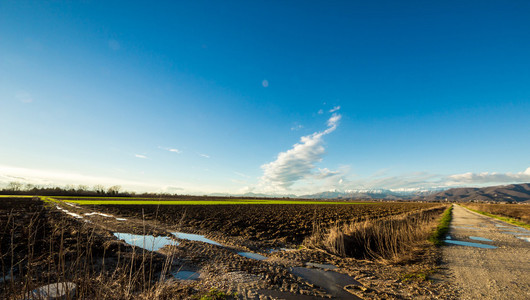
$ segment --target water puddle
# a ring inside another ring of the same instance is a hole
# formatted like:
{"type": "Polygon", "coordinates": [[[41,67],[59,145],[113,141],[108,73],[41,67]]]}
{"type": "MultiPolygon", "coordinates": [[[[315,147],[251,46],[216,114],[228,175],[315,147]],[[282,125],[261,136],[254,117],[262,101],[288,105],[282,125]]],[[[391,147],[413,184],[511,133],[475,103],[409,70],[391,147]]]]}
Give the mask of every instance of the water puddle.
{"type": "Polygon", "coordinates": [[[493,240],[481,237],[471,236],[469,236],[470,239],[475,240],[481,241],[492,242],[493,240]]]}
{"type": "Polygon", "coordinates": [[[71,212],[67,210],[60,207],[61,206],[56,206],[57,209],[67,214],[68,215],[72,216],[79,219],[83,219],[83,217],[78,214],[74,213],[71,212]]]}
{"type": "Polygon", "coordinates": [[[114,216],[102,213],[96,212],[92,212],[90,213],[86,213],[83,215],[88,216],[97,215],[105,217],[113,218],[114,216]]]}
{"type": "Polygon", "coordinates": [[[493,249],[498,248],[495,246],[477,243],[460,241],[447,239],[445,241],[446,243],[472,247],[489,249],[493,249]]]}
{"type": "Polygon", "coordinates": [[[12,277],[8,274],[9,275],[1,276],[0,277],[0,283],[2,283],[6,282],[11,281],[12,278],[14,278],[14,276],[12,277]]]}
{"type": "Polygon", "coordinates": [[[301,267],[290,267],[290,272],[302,278],[312,284],[319,286],[325,290],[334,297],[341,299],[360,299],[352,294],[344,290],[344,286],[351,285],[362,285],[350,276],[332,271],[327,271],[318,269],[314,269],[301,267]]]}
{"type": "Polygon", "coordinates": [[[177,279],[182,280],[199,280],[200,275],[198,272],[190,271],[174,271],[173,273],[172,271],[172,276],[177,279]]]}
{"type": "Polygon", "coordinates": [[[119,218],[112,215],[107,214],[103,213],[96,212],[93,212],[89,213],[84,213],[85,216],[92,216],[96,215],[109,218],[114,218],[118,221],[125,221],[128,219],[124,218],[119,218]]]}
{"type": "Polygon", "coordinates": [[[338,269],[338,267],[334,265],[330,264],[323,264],[307,262],[306,265],[306,266],[329,270],[338,269]]]}
{"type": "Polygon", "coordinates": [[[268,252],[271,253],[283,251],[294,251],[297,249],[283,248],[272,248],[274,249],[269,249],[268,252]]]}
{"type": "Polygon", "coordinates": [[[268,258],[262,255],[256,253],[248,252],[237,252],[237,254],[242,256],[248,258],[256,260],[264,260],[268,259],[268,258]]]}
{"type": "Polygon", "coordinates": [[[179,243],[173,240],[166,236],[157,236],[157,237],[150,235],[140,235],[125,233],[116,233],[115,231],[114,235],[119,239],[124,241],[130,245],[135,246],[151,251],[157,251],[162,248],[169,245],[179,245],[179,243]]]}
{"type": "Polygon", "coordinates": [[[500,224],[495,224],[496,227],[502,227],[500,228],[505,227],[511,227],[509,226],[508,226],[500,224]]]}
{"type": "Polygon", "coordinates": [[[223,246],[219,243],[204,237],[204,235],[192,234],[185,233],[179,232],[172,232],[173,235],[179,239],[183,239],[193,241],[198,241],[214,245],[221,246],[223,246]]]}
{"type": "Polygon", "coordinates": [[[522,236],[517,236],[517,238],[524,240],[527,242],[530,242],[530,237],[522,236]]]}

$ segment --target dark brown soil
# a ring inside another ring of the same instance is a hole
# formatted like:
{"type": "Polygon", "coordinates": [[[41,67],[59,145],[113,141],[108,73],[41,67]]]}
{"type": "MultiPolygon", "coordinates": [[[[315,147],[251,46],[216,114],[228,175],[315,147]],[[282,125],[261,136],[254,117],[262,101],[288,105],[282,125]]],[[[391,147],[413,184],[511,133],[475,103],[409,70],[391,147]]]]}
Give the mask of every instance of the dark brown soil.
{"type": "Polygon", "coordinates": [[[275,241],[288,244],[300,244],[306,236],[312,233],[314,225],[318,224],[325,227],[346,222],[356,221],[368,218],[377,218],[399,214],[425,208],[439,206],[439,204],[413,203],[370,203],[366,204],[341,205],[337,204],[325,205],[299,205],[295,204],[283,205],[162,205],[102,205],[94,209],[122,216],[130,216],[151,221],[155,220],[171,228],[178,229],[186,229],[206,233],[217,232],[234,237],[242,237],[249,240],[258,241],[275,241]]]}
{"type": "MultiPolygon", "coordinates": [[[[207,206],[149,206],[145,205],[111,206],[86,206],[74,207],[59,203],[63,209],[84,216],[84,219],[76,219],[55,208],[55,204],[45,206],[38,200],[0,199],[1,228],[13,228],[2,234],[2,255],[8,260],[8,249],[17,248],[21,254],[12,260],[19,261],[15,270],[16,280],[0,286],[5,297],[12,298],[41,284],[61,280],[69,280],[80,284],[79,299],[188,299],[206,294],[213,289],[238,294],[241,299],[269,299],[258,291],[273,290],[295,296],[326,297],[327,291],[292,274],[289,268],[305,266],[307,262],[332,264],[338,267],[337,272],[347,274],[362,283],[362,288],[353,288],[352,293],[367,299],[451,298],[446,286],[426,280],[422,277],[435,267],[436,249],[427,243],[418,249],[415,261],[400,265],[389,265],[384,262],[339,257],[316,249],[298,248],[303,239],[311,233],[315,224],[325,226],[369,218],[378,218],[433,207],[437,204],[407,203],[394,203],[351,205],[229,205],[207,206]],[[128,246],[114,237],[112,232],[125,232],[139,234],[170,235],[171,231],[202,233],[224,245],[223,247],[194,241],[180,240],[178,246],[166,247],[157,252],[150,252],[128,246]],[[197,271],[202,275],[200,281],[158,280],[169,269],[197,271]],[[264,262],[239,256],[237,251],[253,251],[269,257],[264,262]],[[38,250],[27,241],[33,232],[40,232],[35,237],[35,245],[40,245],[38,250]],[[288,247],[289,251],[268,252],[271,248],[288,247]],[[114,216],[83,215],[91,212],[103,212],[114,216]],[[24,233],[25,228],[31,228],[38,223],[37,229],[24,233]],[[18,207],[17,222],[13,223],[15,212],[14,207],[18,207]],[[113,217],[124,217],[127,221],[120,221],[113,217]]],[[[7,271],[13,264],[2,264],[7,271]]]]}

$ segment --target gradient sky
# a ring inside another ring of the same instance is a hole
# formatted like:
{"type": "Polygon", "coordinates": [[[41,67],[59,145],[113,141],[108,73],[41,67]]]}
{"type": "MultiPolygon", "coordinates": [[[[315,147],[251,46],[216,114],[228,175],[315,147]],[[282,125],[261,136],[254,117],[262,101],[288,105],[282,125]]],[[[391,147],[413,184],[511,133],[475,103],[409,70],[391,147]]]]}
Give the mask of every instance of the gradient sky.
{"type": "Polygon", "coordinates": [[[172,1],[152,3],[128,1],[30,2],[0,0],[0,186],[14,180],[44,185],[86,184],[119,185],[129,190],[202,194],[217,192],[260,192],[286,194],[305,194],[323,191],[377,188],[408,189],[454,186],[479,186],[530,181],[530,1],[172,1]]]}

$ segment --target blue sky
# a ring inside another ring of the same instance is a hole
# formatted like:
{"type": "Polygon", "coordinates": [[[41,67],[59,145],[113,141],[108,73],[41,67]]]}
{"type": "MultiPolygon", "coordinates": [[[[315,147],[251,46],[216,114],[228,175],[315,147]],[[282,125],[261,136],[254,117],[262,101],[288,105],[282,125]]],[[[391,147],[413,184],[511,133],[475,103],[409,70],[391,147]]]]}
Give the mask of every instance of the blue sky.
{"type": "Polygon", "coordinates": [[[375,188],[420,189],[444,186],[475,186],[530,182],[530,5],[529,1],[445,1],[438,3],[422,1],[339,1],[333,2],[301,1],[233,1],[226,3],[206,1],[160,2],[148,5],[140,2],[85,1],[81,3],[0,1],[0,185],[14,180],[45,185],[86,184],[120,185],[129,190],[202,194],[217,192],[235,193],[248,192],[303,194],[325,191],[375,188]]]}

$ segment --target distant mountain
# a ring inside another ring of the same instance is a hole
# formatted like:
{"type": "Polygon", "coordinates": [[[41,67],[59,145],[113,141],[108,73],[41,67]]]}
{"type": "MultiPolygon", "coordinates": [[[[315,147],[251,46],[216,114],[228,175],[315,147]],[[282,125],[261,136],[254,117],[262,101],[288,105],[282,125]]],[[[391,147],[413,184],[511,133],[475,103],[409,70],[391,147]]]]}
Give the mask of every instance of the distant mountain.
{"type": "Polygon", "coordinates": [[[477,201],[481,202],[485,201],[490,202],[526,202],[530,203],[530,183],[525,183],[523,184],[514,184],[502,186],[497,186],[478,188],[454,188],[431,195],[425,196],[423,200],[432,201],[441,201],[460,202],[477,201]]]}
{"type": "Polygon", "coordinates": [[[209,196],[230,197],[271,198],[318,199],[347,199],[354,200],[358,199],[369,200],[373,199],[394,200],[410,200],[414,198],[439,192],[442,189],[432,190],[397,190],[375,189],[357,189],[359,190],[335,191],[329,191],[298,196],[293,194],[275,194],[251,193],[239,194],[217,193],[208,194],[209,196]]]}
{"type": "Polygon", "coordinates": [[[409,200],[423,196],[432,194],[440,191],[440,189],[434,190],[419,190],[415,189],[407,190],[399,190],[377,189],[360,189],[356,190],[350,190],[342,192],[338,191],[330,191],[314,194],[300,196],[300,198],[321,199],[359,199],[370,200],[374,199],[391,200],[409,200]]]}
{"type": "Polygon", "coordinates": [[[530,203],[530,182],[523,184],[514,184],[503,186],[497,186],[478,188],[469,187],[445,189],[444,188],[428,189],[361,189],[342,191],[327,191],[319,193],[298,196],[291,194],[267,194],[249,193],[236,195],[232,194],[224,194],[218,193],[209,195],[212,196],[261,198],[326,199],[361,200],[401,200],[424,201],[439,201],[462,202],[474,201],[483,202],[526,202],[530,203]]]}

